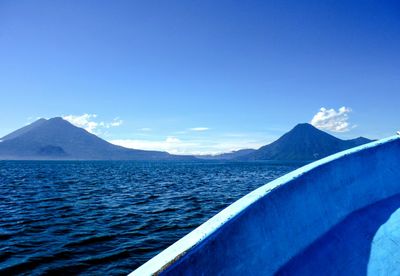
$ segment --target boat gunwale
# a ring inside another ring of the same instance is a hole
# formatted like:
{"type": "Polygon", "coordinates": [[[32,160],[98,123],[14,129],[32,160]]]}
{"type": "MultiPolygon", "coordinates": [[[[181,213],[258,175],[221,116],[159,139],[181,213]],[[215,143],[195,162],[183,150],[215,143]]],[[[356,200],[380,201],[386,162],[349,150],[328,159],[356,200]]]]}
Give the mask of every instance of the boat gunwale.
{"type": "Polygon", "coordinates": [[[145,263],[129,274],[130,276],[141,275],[157,275],[181,258],[193,248],[198,245],[214,233],[229,221],[236,217],[247,208],[277,188],[289,183],[307,173],[321,166],[349,155],[372,148],[400,139],[400,135],[395,135],[390,137],[375,141],[359,146],[336,153],[326,157],[303,166],[276,179],[263,185],[247,194],[228,206],[199,226],[145,263]]]}

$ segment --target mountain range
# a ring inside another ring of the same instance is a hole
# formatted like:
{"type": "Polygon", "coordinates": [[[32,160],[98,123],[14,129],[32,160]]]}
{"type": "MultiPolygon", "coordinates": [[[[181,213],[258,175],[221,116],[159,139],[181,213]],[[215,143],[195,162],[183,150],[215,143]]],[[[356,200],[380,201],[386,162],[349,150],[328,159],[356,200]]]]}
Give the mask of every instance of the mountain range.
{"type": "Polygon", "coordinates": [[[236,158],[243,161],[260,160],[285,160],[308,161],[316,160],[341,151],[373,141],[364,137],[348,140],[342,140],[316,128],[310,124],[306,123],[296,125],[292,130],[291,130],[274,142],[246,155],[236,158]]]}
{"type": "Polygon", "coordinates": [[[243,149],[231,152],[214,155],[197,155],[195,156],[199,159],[208,160],[234,160],[249,154],[254,152],[257,150],[253,149],[243,149]]]}
{"type": "Polygon", "coordinates": [[[13,132],[0,139],[0,159],[23,159],[27,160],[36,159],[57,160],[61,159],[74,160],[185,160],[196,159],[191,156],[184,156],[172,155],[166,152],[130,149],[112,144],[81,128],[75,126],[60,117],[49,119],[40,119],[31,124],[13,132]]]}
{"type": "Polygon", "coordinates": [[[334,153],[373,141],[362,137],[350,140],[342,140],[322,131],[307,123],[297,125],[290,131],[271,144],[266,145],[256,150],[252,149],[246,149],[218,155],[189,156],[185,155],[174,155],[160,151],[150,151],[126,148],[112,144],[81,128],[77,127],[60,117],[49,119],[40,119],[7,135],[0,139],[0,160],[204,160],[223,160],[246,161],[266,160],[309,161],[319,159],[334,153]]]}

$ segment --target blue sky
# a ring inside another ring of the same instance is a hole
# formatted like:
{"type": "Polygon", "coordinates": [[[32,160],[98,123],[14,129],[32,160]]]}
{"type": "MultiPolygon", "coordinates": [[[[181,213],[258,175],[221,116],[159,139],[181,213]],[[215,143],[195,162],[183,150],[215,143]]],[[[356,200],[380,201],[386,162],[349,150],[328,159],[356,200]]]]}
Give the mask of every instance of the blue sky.
{"type": "Polygon", "coordinates": [[[40,117],[64,116],[106,139],[126,146],[165,150],[175,153],[213,153],[247,147],[257,147],[272,141],[299,122],[313,122],[317,126],[342,138],[362,136],[380,138],[394,134],[399,129],[400,77],[400,5],[399,1],[345,1],[0,1],[0,116],[1,120],[0,137],[40,117]]]}

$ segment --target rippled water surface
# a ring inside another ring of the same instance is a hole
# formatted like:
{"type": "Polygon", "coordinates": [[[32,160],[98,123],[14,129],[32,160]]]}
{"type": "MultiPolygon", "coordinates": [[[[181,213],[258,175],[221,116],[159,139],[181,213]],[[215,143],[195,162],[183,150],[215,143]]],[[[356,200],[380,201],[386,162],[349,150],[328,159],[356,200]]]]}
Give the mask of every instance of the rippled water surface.
{"type": "Polygon", "coordinates": [[[299,164],[243,163],[215,162],[90,162],[0,161],[0,275],[20,274],[25,275],[63,274],[102,275],[125,275],[183,236],[233,202],[254,189],[296,168],[299,164]]]}

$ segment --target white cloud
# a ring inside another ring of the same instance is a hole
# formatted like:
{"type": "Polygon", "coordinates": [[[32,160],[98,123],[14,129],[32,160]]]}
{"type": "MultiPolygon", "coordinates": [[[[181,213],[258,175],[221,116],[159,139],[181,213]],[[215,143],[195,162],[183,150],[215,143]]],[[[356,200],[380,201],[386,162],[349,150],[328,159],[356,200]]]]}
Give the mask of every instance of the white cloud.
{"type": "Polygon", "coordinates": [[[178,134],[183,135],[181,134],[186,134],[189,132],[185,131],[175,131],[174,134],[178,134]]]}
{"type": "Polygon", "coordinates": [[[123,121],[121,120],[117,117],[118,118],[114,118],[112,122],[100,122],[99,125],[100,126],[108,129],[112,127],[117,127],[121,125],[122,125],[123,121]]]}
{"type": "Polygon", "coordinates": [[[96,122],[92,120],[98,116],[95,114],[84,114],[82,115],[71,115],[63,116],[63,119],[68,121],[78,127],[79,127],[83,128],[89,132],[93,133],[96,128],[97,128],[99,124],[96,122]]]}
{"type": "Polygon", "coordinates": [[[190,148],[195,147],[197,143],[183,141],[173,136],[169,136],[162,140],[151,140],[129,139],[112,140],[108,141],[114,144],[129,148],[145,150],[150,150],[165,151],[174,154],[187,154],[190,152],[190,148]]]}
{"type": "Polygon", "coordinates": [[[143,132],[149,132],[153,130],[150,128],[145,127],[143,128],[138,129],[143,132]]]}
{"type": "Polygon", "coordinates": [[[345,132],[350,130],[350,129],[355,127],[355,125],[351,125],[348,120],[349,120],[349,114],[352,110],[349,108],[343,106],[336,111],[335,109],[327,109],[323,107],[320,110],[317,114],[315,114],[310,123],[314,126],[320,129],[335,132],[345,132]]]}
{"type": "Polygon", "coordinates": [[[123,121],[118,118],[114,118],[112,122],[110,123],[110,127],[117,127],[121,125],[122,125],[123,121]]]}
{"type": "Polygon", "coordinates": [[[191,128],[188,130],[200,132],[202,131],[206,131],[210,129],[206,127],[193,127],[195,128],[191,128]]]}
{"type": "Polygon", "coordinates": [[[88,113],[81,115],[71,115],[63,116],[63,119],[68,121],[78,127],[84,128],[86,130],[91,133],[96,133],[99,129],[104,128],[108,129],[112,127],[116,127],[121,125],[124,122],[118,118],[119,117],[113,119],[113,121],[109,122],[103,122],[105,121],[97,122],[95,119],[97,118],[97,114],[86,114],[88,113]]]}
{"type": "Polygon", "coordinates": [[[208,140],[182,140],[174,136],[169,136],[164,139],[154,140],[126,139],[114,140],[108,141],[114,144],[129,148],[147,150],[165,151],[174,154],[191,154],[195,155],[214,154],[229,152],[245,148],[258,148],[268,143],[267,141],[243,141],[243,139],[233,140],[218,139],[208,140]]]}

